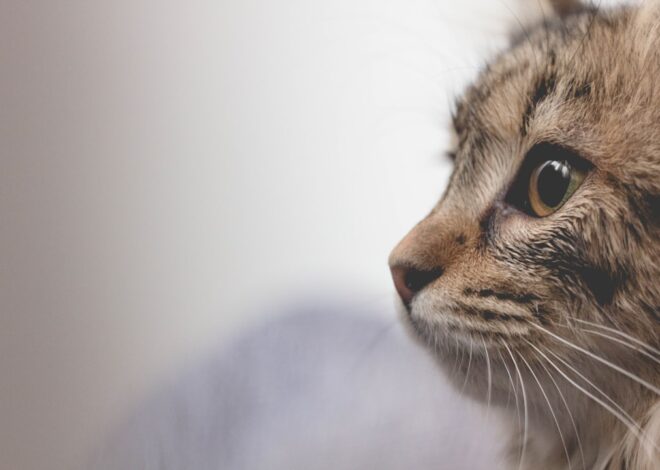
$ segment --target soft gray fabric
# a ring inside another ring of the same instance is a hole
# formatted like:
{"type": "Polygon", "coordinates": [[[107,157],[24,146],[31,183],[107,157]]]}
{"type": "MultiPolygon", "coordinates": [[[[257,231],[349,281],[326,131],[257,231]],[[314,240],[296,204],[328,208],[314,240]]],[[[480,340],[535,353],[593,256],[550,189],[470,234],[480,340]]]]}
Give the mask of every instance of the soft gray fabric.
{"type": "Polygon", "coordinates": [[[490,424],[484,422],[481,407],[461,399],[450,389],[432,360],[406,334],[393,313],[387,318],[354,313],[344,307],[333,309],[306,308],[250,332],[221,354],[196,369],[185,374],[175,385],[160,391],[117,433],[93,468],[101,470],[138,469],[241,470],[276,469],[327,470],[360,469],[433,469],[472,470],[497,468],[503,436],[490,424]]]}

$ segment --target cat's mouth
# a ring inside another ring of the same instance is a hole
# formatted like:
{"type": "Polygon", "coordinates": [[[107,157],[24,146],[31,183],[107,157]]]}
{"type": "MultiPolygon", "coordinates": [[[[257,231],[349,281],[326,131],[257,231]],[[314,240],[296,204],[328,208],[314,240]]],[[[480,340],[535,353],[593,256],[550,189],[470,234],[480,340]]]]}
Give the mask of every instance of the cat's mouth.
{"type": "Polygon", "coordinates": [[[449,343],[471,348],[476,344],[489,348],[500,348],[513,344],[522,343],[534,333],[531,323],[535,320],[523,311],[503,306],[495,307],[491,306],[485,307],[481,305],[434,296],[432,292],[422,292],[411,302],[405,306],[408,320],[417,335],[435,348],[449,343]]]}

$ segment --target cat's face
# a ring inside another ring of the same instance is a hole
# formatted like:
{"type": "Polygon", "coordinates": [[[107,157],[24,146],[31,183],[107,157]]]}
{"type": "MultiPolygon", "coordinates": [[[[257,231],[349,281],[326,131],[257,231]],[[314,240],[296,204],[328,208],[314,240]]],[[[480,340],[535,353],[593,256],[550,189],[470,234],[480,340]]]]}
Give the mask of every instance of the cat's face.
{"type": "MultiPolygon", "coordinates": [[[[659,338],[660,268],[659,213],[660,185],[660,46],[646,44],[642,18],[634,11],[622,10],[610,13],[587,11],[551,20],[522,32],[511,47],[486,68],[457,104],[454,121],[457,140],[454,171],[444,195],[431,212],[399,244],[389,258],[394,280],[414,330],[435,350],[460,383],[482,391],[488,366],[493,384],[507,385],[506,370],[495,363],[528,361],[532,365],[546,359],[584,364],[592,359],[574,345],[609,359],[614,355],[635,374],[657,383],[657,368],[639,360],[629,348],[588,331],[608,332],[592,324],[607,326],[657,347],[659,338]]],[[[590,367],[582,372],[597,379],[603,367],[590,367]]]]}

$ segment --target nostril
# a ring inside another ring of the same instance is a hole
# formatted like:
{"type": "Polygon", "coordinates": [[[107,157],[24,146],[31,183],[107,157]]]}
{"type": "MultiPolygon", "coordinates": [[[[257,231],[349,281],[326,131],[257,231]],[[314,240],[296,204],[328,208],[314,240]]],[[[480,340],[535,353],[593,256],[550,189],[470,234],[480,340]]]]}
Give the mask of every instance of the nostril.
{"type": "Polygon", "coordinates": [[[410,268],[405,275],[404,279],[407,288],[416,293],[422,290],[426,286],[442,275],[443,271],[440,267],[430,270],[419,270],[414,268],[410,268]]]}
{"type": "Polygon", "coordinates": [[[415,294],[422,290],[424,287],[442,275],[443,271],[440,267],[430,270],[421,270],[406,266],[392,266],[391,269],[393,279],[397,292],[405,304],[409,304],[412,300],[415,294]]]}

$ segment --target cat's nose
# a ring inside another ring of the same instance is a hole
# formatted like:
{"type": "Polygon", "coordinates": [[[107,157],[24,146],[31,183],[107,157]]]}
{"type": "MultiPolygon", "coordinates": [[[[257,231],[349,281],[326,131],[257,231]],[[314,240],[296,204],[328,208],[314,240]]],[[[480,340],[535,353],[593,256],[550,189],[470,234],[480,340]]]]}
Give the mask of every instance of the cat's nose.
{"type": "Polygon", "coordinates": [[[407,266],[401,265],[395,265],[390,268],[395,287],[404,304],[409,305],[415,295],[432,282],[441,276],[443,272],[442,268],[437,268],[430,270],[422,270],[407,266]]]}

